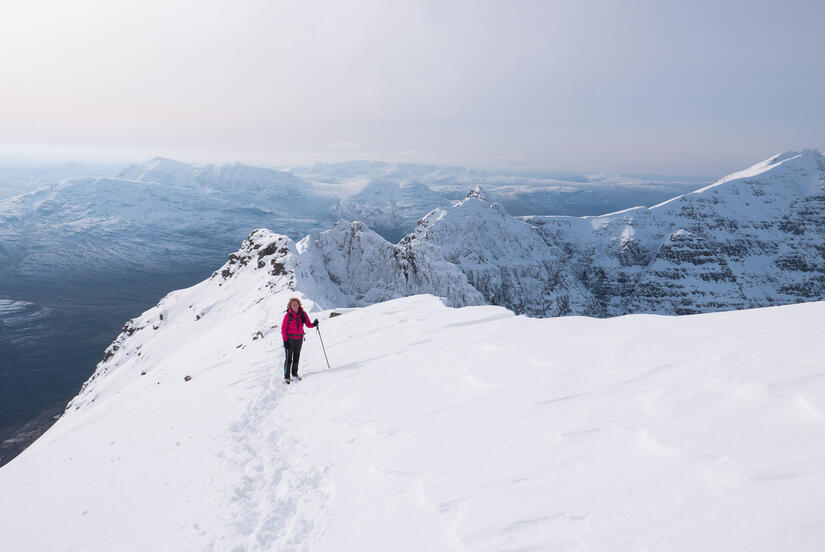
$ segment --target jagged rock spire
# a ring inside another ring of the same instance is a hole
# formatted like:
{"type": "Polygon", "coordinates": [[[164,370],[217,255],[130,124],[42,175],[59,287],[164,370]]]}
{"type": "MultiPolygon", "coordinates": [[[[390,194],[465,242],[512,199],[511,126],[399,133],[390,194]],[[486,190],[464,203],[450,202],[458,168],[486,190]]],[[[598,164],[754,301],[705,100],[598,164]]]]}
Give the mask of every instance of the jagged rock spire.
{"type": "Polygon", "coordinates": [[[474,186],[467,194],[467,198],[473,198],[482,200],[486,201],[490,201],[488,195],[487,191],[479,185],[474,186]]]}

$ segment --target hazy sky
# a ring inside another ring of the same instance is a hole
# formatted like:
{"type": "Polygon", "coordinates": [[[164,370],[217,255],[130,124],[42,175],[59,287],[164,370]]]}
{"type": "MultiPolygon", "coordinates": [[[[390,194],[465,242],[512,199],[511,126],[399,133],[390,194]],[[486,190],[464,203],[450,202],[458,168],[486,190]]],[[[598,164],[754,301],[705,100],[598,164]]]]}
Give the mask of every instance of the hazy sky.
{"type": "Polygon", "coordinates": [[[718,175],[747,166],[779,151],[807,147],[825,149],[825,1],[546,1],[542,2],[424,1],[290,2],[243,0],[225,1],[3,0],[0,12],[0,151],[17,152],[21,145],[52,146],[49,151],[176,157],[192,161],[245,161],[269,165],[345,159],[372,159],[480,166],[718,175]]]}

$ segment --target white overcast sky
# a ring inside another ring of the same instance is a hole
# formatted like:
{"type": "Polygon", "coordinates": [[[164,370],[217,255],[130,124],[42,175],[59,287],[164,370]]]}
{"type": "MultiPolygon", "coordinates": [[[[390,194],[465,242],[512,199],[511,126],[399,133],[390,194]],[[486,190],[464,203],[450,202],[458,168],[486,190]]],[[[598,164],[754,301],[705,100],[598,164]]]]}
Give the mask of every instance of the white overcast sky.
{"type": "Polygon", "coordinates": [[[527,2],[444,1],[234,1],[3,0],[0,6],[0,146],[6,153],[30,149],[102,155],[167,156],[192,161],[242,161],[273,165],[349,159],[373,159],[463,165],[720,176],[786,149],[825,148],[825,1],[631,1],[596,0],[527,2]]]}

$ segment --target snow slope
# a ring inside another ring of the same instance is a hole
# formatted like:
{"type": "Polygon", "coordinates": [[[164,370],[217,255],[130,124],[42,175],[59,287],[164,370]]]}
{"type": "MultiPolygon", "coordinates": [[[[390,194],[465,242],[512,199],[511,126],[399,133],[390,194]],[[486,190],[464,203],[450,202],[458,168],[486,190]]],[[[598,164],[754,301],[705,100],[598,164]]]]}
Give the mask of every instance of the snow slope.
{"type": "Polygon", "coordinates": [[[302,277],[282,278],[296,260],[287,237],[260,233],[204,283],[168,294],[156,307],[128,322],[66,414],[38,441],[0,471],[0,534],[8,550],[612,550],[813,550],[825,540],[825,378],[822,371],[824,302],[681,317],[635,315],[606,319],[579,318],[530,319],[492,305],[450,309],[434,296],[418,295],[345,311],[332,319],[305,294],[305,306],[319,319],[331,367],[327,368],[317,333],[309,332],[302,357],[303,382],[282,385],[280,322],[286,301],[302,277]]]}

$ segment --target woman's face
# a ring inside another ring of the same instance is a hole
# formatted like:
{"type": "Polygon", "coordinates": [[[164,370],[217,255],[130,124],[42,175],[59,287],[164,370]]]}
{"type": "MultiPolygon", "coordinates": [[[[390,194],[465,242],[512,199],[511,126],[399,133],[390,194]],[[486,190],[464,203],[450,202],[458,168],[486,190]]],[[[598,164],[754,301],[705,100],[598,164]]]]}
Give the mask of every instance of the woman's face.
{"type": "Polygon", "coordinates": [[[297,311],[299,307],[299,305],[298,301],[294,300],[291,303],[291,308],[292,310],[297,311]]]}

